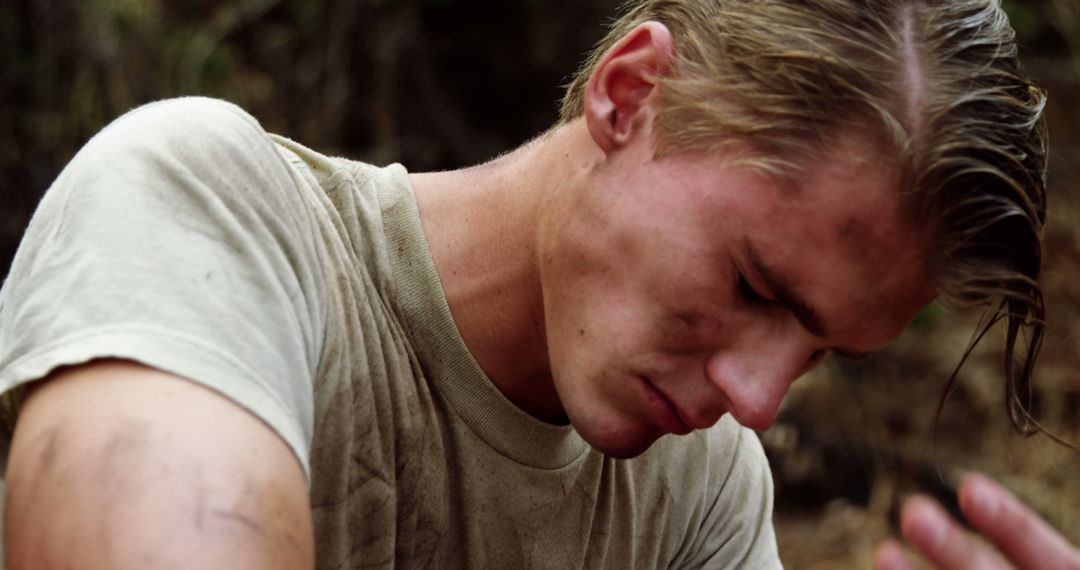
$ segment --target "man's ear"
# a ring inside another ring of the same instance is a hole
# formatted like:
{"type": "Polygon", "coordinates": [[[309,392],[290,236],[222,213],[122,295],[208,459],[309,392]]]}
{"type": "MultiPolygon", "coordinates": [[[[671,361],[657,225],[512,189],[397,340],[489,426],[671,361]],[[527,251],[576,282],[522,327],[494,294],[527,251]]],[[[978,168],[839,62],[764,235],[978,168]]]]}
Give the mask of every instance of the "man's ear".
{"type": "Polygon", "coordinates": [[[668,72],[674,52],[673,38],[667,27],[659,22],[650,21],[639,25],[615,43],[601,58],[592,72],[584,94],[584,113],[590,134],[598,146],[606,153],[624,146],[647,121],[651,121],[654,109],[646,105],[655,91],[657,79],[668,72]]]}

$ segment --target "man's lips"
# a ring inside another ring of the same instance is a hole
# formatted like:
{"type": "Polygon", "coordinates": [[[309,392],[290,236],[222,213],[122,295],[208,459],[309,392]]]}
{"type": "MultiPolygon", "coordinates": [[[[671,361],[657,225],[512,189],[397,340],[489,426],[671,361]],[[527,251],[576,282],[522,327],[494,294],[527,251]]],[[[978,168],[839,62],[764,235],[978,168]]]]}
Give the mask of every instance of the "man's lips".
{"type": "Polygon", "coordinates": [[[656,425],[664,431],[678,435],[690,433],[693,429],[686,424],[675,404],[658,389],[646,378],[641,378],[644,390],[647,410],[650,417],[656,425]]]}

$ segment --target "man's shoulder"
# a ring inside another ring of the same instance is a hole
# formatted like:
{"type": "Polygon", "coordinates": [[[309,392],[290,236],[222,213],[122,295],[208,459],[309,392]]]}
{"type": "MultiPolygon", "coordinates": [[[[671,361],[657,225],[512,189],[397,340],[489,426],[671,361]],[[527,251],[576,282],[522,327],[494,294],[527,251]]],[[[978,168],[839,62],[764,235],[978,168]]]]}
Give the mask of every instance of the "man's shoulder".
{"type": "Polygon", "coordinates": [[[712,427],[681,436],[668,435],[657,441],[648,451],[631,462],[635,477],[651,485],[660,480],[665,488],[678,489],[678,495],[683,498],[694,496],[698,500],[714,502],[731,488],[740,486],[747,481],[757,481],[757,485],[770,484],[769,466],[759,439],[755,432],[740,425],[731,416],[725,416],[712,427]]]}
{"type": "Polygon", "coordinates": [[[678,460],[693,463],[707,463],[714,467],[730,466],[733,461],[744,459],[753,460],[764,457],[761,446],[756,434],[751,430],[738,424],[730,415],[725,415],[712,428],[697,430],[684,436],[664,436],[647,453],[653,461],[667,461],[678,460]]]}
{"type": "Polygon", "coordinates": [[[662,516],[681,533],[671,538],[681,546],[672,567],[731,567],[745,565],[753,567],[772,567],[776,557],[775,541],[771,527],[772,483],[768,464],[757,435],[751,430],[740,425],[729,415],[710,428],[693,432],[684,436],[665,436],[639,458],[641,462],[633,476],[641,484],[635,487],[635,496],[648,505],[650,501],[664,514],[650,513],[653,517],[662,516]]]}

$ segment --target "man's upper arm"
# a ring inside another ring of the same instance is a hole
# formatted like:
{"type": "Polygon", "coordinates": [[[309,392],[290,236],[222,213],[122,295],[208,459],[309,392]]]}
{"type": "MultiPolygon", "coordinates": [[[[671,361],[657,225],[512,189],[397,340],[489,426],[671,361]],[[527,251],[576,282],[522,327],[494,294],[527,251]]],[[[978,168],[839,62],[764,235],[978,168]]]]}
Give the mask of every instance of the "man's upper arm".
{"type": "Polygon", "coordinates": [[[126,361],[101,361],[59,371],[30,393],[17,423],[7,469],[5,519],[6,567],[10,570],[47,567],[110,568],[312,568],[314,563],[312,526],[306,482],[302,468],[288,446],[268,426],[231,401],[206,388],[169,374],[126,361]]]}

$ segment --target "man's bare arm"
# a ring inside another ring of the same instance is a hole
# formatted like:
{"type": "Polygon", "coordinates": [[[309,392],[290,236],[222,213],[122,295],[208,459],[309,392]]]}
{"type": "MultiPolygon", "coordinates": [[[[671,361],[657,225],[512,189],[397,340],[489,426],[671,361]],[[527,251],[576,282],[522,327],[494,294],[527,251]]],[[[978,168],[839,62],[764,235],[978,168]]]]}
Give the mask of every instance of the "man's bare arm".
{"type": "Polygon", "coordinates": [[[64,370],[45,381],[29,395],[17,424],[8,465],[4,527],[7,569],[50,568],[116,569],[201,568],[313,568],[313,534],[307,488],[302,469],[285,443],[265,424],[223,396],[189,381],[129,362],[104,361],[64,370]]]}

